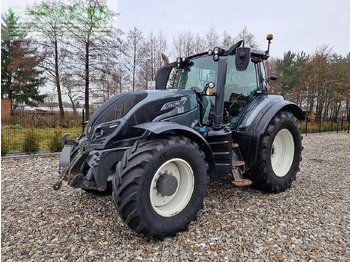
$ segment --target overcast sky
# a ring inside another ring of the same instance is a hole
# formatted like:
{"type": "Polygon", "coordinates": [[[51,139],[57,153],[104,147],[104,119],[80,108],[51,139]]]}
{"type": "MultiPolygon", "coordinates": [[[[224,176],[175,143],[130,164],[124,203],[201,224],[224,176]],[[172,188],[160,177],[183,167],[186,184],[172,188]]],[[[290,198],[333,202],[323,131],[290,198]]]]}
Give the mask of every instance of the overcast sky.
{"type": "MultiPolygon", "coordinates": [[[[338,54],[345,55],[350,52],[350,0],[295,0],[291,1],[275,0],[251,0],[247,1],[225,0],[177,0],[173,1],[159,0],[108,0],[109,6],[120,14],[117,20],[117,27],[126,33],[136,25],[147,36],[152,30],[155,34],[161,30],[168,40],[168,46],[171,46],[173,37],[182,31],[190,31],[204,36],[209,27],[215,26],[220,37],[225,30],[235,37],[243,27],[247,26],[248,30],[255,35],[257,42],[262,49],[266,49],[266,34],[273,33],[274,37],[271,48],[271,55],[275,57],[282,57],[284,52],[291,50],[295,52],[305,51],[310,54],[314,52],[316,48],[328,43],[338,54]]],[[[1,0],[2,13],[12,6],[24,6],[36,2],[31,0],[1,0]]]]}

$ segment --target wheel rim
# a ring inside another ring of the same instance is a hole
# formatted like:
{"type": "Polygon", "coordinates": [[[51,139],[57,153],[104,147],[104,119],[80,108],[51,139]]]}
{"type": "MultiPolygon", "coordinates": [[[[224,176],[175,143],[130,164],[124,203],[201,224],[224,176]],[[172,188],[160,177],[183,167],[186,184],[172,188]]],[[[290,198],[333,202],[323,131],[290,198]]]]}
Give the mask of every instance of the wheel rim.
{"type": "Polygon", "coordinates": [[[176,215],[182,211],[186,207],[192,196],[195,184],[193,171],[191,167],[184,159],[174,158],[162,164],[156,172],[152,180],[150,188],[150,200],[152,207],[156,213],[164,217],[171,217],[176,215]],[[174,193],[168,196],[164,195],[159,192],[159,186],[157,189],[157,183],[160,178],[163,175],[166,174],[176,178],[177,183],[176,188],[174,193]]]}
{"type": "Polygon", "coordinates": [[[283,177],[287,174],[291,167],[293,162],[294,156],[294,140],[292,135],[290,131],[286,129],[281,129],[277,134],[274,139],[271,150],[271,162],[272,168],[277,177],[283,177]]]}

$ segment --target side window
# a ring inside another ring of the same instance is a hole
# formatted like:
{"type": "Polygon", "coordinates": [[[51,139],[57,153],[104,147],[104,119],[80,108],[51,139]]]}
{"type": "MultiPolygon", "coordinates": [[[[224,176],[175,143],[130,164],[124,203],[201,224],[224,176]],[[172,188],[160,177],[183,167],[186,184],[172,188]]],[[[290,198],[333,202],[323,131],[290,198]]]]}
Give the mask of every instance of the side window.
{"type": "Polygon", "coordinates": [[[239,120],[241,113],[248,103],[254,99],[258,93],[258,85],[259,81],[257,77],[258,65],[252,62],[251,61],[245,71],[237,71],[235,64],[235,56],[229,56],[228,59],[226,79],[224,101],[224,121],[226,125],[232,127],[230,128],[235,128],[239,120]]]}
{"type": "Polygon", "coordinates": [[[228,59],[227,72],[226,78],[225,93],[225,101],[229,101],[232,93],[239,94],[245,96],[250,96],[255,93],[258,87],[258,83],[255,65],[253,62],[250,62],[246,70],[244,71],[237,71],[235,65],[235,57],[231,55],[228,59]]]}
{"type": "Polygon", "coordinates": [[[267,77],[265,65],[263,62],[261,62],[259,63],[261,72],[261,78],[262,90],[266,90],[267,88],[267,77]]]}

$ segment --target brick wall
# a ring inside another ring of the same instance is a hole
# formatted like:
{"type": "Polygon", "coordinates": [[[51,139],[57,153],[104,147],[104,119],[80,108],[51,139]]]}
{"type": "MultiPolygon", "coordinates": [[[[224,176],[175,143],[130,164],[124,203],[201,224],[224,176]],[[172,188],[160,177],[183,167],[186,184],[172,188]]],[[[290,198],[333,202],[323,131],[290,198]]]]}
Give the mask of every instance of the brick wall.
{"type": "Polygon", "coordinates": [[[11,99],[1,99],[1,119],[3,119],[11,117],[11,113],[12,101],[11,99]]]}

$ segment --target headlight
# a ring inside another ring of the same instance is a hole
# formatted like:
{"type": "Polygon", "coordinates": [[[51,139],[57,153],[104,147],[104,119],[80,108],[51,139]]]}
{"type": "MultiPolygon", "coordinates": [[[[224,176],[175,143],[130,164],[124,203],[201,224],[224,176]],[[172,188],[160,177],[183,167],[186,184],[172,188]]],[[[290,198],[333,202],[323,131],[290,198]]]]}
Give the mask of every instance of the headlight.
{"type": "Polygon", "coordinates": [[[214,54],[217,55],[218,55],[220,50],[219,47],[215,47],[214,50],[214,54]]]}
{"type": "Polygon", "coordinates": [[[97,125],[94,129],[93,139],[94,138],[100,138],[112,134],[119,125],[121,123],[117,122],[108,122],[110,123],[105,123],[97,125]]]}

